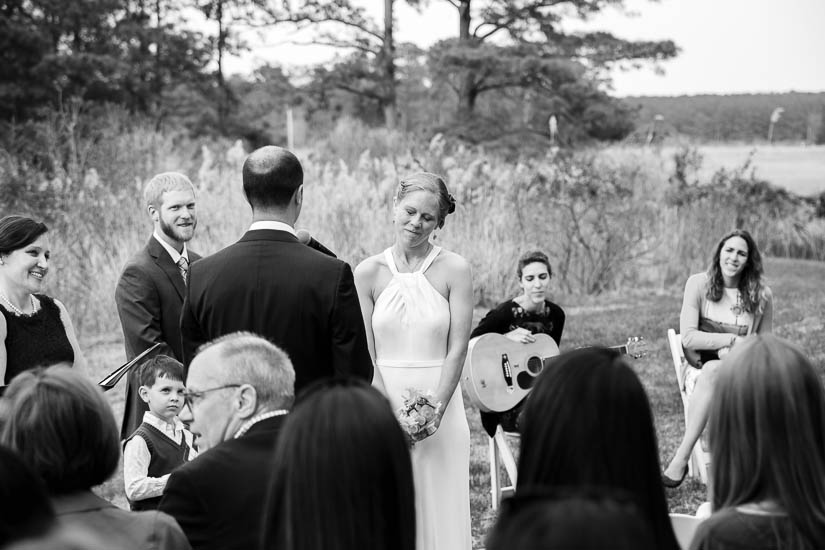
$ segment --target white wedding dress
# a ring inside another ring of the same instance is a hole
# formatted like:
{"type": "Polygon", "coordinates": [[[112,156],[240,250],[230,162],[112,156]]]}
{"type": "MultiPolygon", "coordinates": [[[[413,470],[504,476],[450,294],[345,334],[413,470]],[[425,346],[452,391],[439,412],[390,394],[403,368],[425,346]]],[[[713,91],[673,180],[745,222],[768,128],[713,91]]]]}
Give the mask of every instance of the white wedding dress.
{"type": "MultiPolygon", "coordinates": [[[[396,411],[403,405],[403,395],[408,387],[435,393],[447,350],[450,321],[449,303],[431,284],[424,274],[442,248],[435,246],[415,273],[398,273],[390,248],[385,251],[385,258],[394,278],[376,299],[372,319],[377,365],[383,378],[391,404],[396,411]]],[[[416,444],[411,451],[416,497],[416,550],[470,550],[472,545],[470,524],[469,473],[470,436],[460,388],[458,386],[445,411],[439,428],[435,434],[416,444]]]]}

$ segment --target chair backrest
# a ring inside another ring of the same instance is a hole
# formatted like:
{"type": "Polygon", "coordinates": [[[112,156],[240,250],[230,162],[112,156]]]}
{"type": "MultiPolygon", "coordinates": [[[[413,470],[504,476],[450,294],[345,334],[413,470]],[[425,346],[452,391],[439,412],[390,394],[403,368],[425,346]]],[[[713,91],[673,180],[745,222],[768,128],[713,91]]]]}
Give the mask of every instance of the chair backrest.
{"type": "Polygon", "coordinates": [[[696,517],[704,519],[708,517],[712,514],[712,506],[709,501],[705,501],[698,507],[695,515],[696,517]]]}
{"type": "Polygon", "coordinates": [[[668,342],[674,367],[679,385],[679,389],[682,394],[683,401],[686,398],[684,380],[684,370],[686,363],[680,335],[676,333],[674,329],[670,328],[667,333],[668,342]]]}
{"type": "Polygon", "coordinates": [[[698,525],[705,519],[703,518],[686,514],[672,513],[670,515],[671,522],[678,544],[682,550],[688,550],[698,525]]]}

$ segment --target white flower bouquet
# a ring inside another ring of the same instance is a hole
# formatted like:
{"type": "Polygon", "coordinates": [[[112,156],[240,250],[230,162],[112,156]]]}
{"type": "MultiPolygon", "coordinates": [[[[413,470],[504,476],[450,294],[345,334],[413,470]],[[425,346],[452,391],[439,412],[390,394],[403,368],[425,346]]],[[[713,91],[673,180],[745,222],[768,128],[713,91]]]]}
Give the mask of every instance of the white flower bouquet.
{"type": "Polygon", "coordinates": [[[398,409],[398,419],[403,430],[408,437],[412,445],[435,433],[437,429],[436,423],[441,407],[441,402],[436,402],[431,392],[425,392],[412,388],[408,388],[404,397],[403,406],[398,409]]]}

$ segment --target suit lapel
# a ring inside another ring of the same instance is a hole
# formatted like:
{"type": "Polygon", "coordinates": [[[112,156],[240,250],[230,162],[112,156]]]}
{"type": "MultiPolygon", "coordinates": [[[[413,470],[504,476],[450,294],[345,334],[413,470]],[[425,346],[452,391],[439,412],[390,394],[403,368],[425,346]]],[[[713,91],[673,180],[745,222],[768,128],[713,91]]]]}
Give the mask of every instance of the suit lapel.
{"type": "Polygon", "coordinates": [[[169,254],[155,238],[151,237],[147,247],[147,251],[153,260],[169,279],[182,301],[185,295],[185,286],[177,265],[174,264],[169,254]]]}

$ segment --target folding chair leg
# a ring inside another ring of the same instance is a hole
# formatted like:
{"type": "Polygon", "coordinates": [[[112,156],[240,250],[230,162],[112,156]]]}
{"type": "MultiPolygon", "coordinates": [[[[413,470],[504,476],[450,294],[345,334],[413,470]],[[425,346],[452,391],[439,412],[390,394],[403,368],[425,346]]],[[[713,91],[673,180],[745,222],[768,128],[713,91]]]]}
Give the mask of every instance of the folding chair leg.
{"type": "Polygon", "coordinates": [[[517,467],[515,459],[503,431],[500,428],[493,437],[489,439],[488,448],[490,461],[491,505],[494,511],[498,509],[501,499],[514,494],[517,476],[517,467]],[[509,480],[509,485],[503,485],[500,475],[500,468],[503,464],[507,476],[509,480]]]}
{"type": "Polygon", "coordinates": [[[494,438],[489,438],[488,449],[490,464],[491,501],[493,511],[497,511],[499,506],[501,495],[499,475],[499,459],[497,446],[494,438]]]}
{"type": "Polygon", "coordinates": [[[501,488],[502,496],[508,496],[514,492],[517,479],[517,469],[516,462],[505,436],[500,429],[496,434],[494,438],[497,444],[500,459],[503,463],[510,482],[509,486],[501,488]]]}

